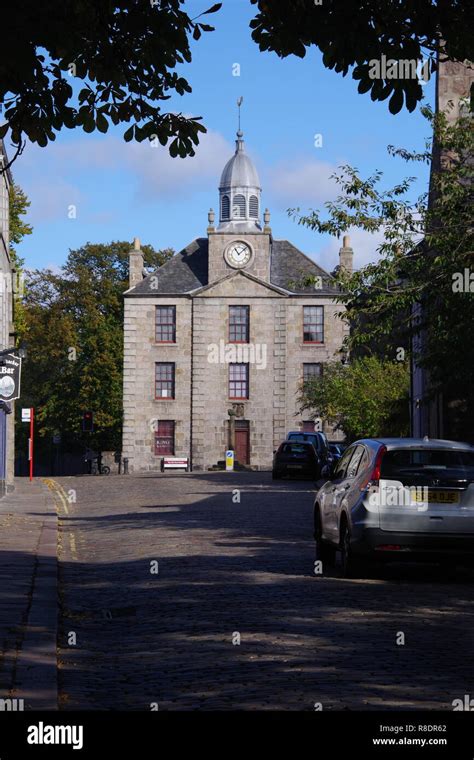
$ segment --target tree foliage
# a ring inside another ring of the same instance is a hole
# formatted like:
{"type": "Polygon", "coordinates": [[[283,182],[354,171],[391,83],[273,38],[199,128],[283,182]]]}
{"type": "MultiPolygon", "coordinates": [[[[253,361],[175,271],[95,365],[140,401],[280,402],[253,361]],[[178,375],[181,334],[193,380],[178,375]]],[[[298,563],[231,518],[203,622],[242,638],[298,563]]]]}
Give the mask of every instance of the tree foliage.
{"type": "Polygon", "coordinates": [[[387,60],[404,61],[420,61],[425,53],[431,58],[428,64],[432,72],[436,67],[436,54],[442,45],[443,57],[457,61],[474,60],[473,27],[473,6],[471,0],[458,0],[454,2],[434,2],[430,0],[367,0],[363,3],[358,0],[323,0],[319,2],[304,0],[292,0],[290,8],[279,0],[251,0],[260,9],[251,23],[252,35],[262,51],[275,51],[281,58],[293,55],[303,58],[310,46],[316,46],[323,55],[323,65],[345,76],[352,67],[352,78],[359,82],[358,93],[369,93],[373,101],[389,99],[389,110],[395,114],[405,107],[412,112],[423,97],[423,87],[416,76],[391,78],[390,73],[387,77],[371,78],[372,61],[381,61],[383,55],[387,60]]]}
{"type": "MultiPolygon", "coordinates": [[[[88,243],[76,250],[70,250],[66,263],[58,273],[48,270],[37,270],[27,273],[24,302],[25,324],[21,338],[27,345],[27,356],[23,369],[22,406],[31,405],[37,409],[36,417],[40,436],[48,436],[61,431],[64,442],[80,441],[97,449],[119,449],[121,442],[122,403],[123,319],[123,293],[128,287],[128,254],[131,247],[128,242],[114,242],[107,245],[88,243]],[[91,410],[94,414],[95,433],[81,433],[82,413],[91,410]]],[[[172,250],[158,251],[147,245],[142,247],[145,264],[155,269],[172,255],[172,250]]]]}
{"type": "MultiPolygon", "coordinates": [[[[182,95],[191,91],[190,83],[175,70],[178,65],[191,63],[190,36],[197,41],[203,32],[213,31],[213,27],[191,18],[181,8],[182,0],[44,0],[40,3],[24,2],[8,4],[2,9],[2,26],[9,31],[4,37],[0,51],[0,103],[4,104],[5,124],[0,127],[0,137],[9,136],[20,153],[26,138],[44,148],[62,128],[81,127],[87,134],[96,131],[106,133],[110,125],[130,124],[124,135],[125,140],[142,140],[156,136],[162,145],[168,145],[171,156],[193,156],[200,132],[206,132],[198,117],[185,117],[180,113],[162,111],[162,103],[175,94],[182,95]]],[[[212,13],[221,7],[219,2],[199,16],[212,13]]]]}
{"type": "Polygon", "coordinates": [[[25,320],[24,309],[21,297],[21,292],[23,287],[24,279],[23,266],[24,268],[24,260],[18,253],[17,247],[21,242],[25,236],[31,234],[33,230],[32,226],[23,218],[26,214],[31,204],[23,190],[15,183],[10,186],[9,193],[9,252],[12,265],[15,270],[13,293],[14,297],[13,304],[13,315],[14,329],[16,337],[16,345],[20,345],[18,336],[23,333],[25,326],[25,320]]]}
{"type": "Polygon", "coordinates": [[[406,362],[392,362],[372,356],[357,359],[347,365],[336,362],[325,363],[322,375],[303,384],[299,398],[301,412],[309,409],[313,418],[320,417],[342,430],[350,441],[364,437],[391,436],[402,436],[408,434],[409,424],[409,374],[406,362]]]}
{"type": "MultiPolygon", "coordinates": [[[[353,329],[347,344],[352,349],[375,342],[385,343],[387,354],[394,358],[399,344],[392,341],[395,334],[412,346],[416,362],[429,372],[429,397],[442,391],[447,399],[463,400],[465,412],[472,414],[474,407],[474,343],[470,338],[474,316],[474,284],[472,274],[474,259],[474,227],[472,222],[473,140],[472,118],[464,117],[450,124],[444,114],[434,115],[426,107],[423,112],[434,128],[435,152],[443,160],[434,162],[431,178],[431,190],[412,201],[410,193],[413,176],[389,189],[382,189],[383,174],[378,171],[366,180],[362,178],[357,169],[347,166],[335,177],[342,191],[336,200],[325,204],[326,212],[316,211],[301,216],[298,208],[290,211],[299,223],[318,231],[338,236],[351,227],[384,234],[384,241],[378,248],[380,259],[348,276],[340,271],[339,280],[342,290],[339,300],[347,307],[345,317],[353,329]]],[[[407,161],[431,162],[432,146],[428,141],[425,152],[417,154],[404,149],[389,148],[390,153],[407,161]]]]}
{"type": "Polygon", "coordinates": [[[15,183],[10,186],[9,195],[9,231],[10,253],[14,259],[16,264],[21,266],[24,262],[19,258],[15,246],[19,245],[24,237],[31,234],[33,230],[32,226],[25,221],[23,217],[26,215],[31,203],[22,189],[15,183]]]}

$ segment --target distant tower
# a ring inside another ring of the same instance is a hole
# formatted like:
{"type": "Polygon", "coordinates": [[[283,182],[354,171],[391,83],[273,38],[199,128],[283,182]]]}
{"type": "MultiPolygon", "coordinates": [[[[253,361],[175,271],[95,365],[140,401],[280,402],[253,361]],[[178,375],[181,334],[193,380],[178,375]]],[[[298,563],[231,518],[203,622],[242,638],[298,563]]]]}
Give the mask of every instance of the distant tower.
{"type": "Polygon", "coordinates": [[[257,171],[252,161],[245,151],[242,131],[240,127],[240,106],[242,102],[242,97],[237,102],[239,109],[239,128],[237,132],[236,148],[234,156],[228,161],[222,173],[219,188],[219,231],[240,232],[255,232],[261,230],[260,218],[261,214],[261,186],[257,171]]]}

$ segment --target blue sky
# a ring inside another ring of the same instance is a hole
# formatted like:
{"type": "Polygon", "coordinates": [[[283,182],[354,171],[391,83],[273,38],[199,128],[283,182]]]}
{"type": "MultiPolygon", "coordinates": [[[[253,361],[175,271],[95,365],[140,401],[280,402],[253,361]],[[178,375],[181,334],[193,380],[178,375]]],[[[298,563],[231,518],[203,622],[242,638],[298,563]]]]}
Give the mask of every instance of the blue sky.
{"type": "MultiPolygon", "coordinates": [[[[35,230],[18,248],[28,267],[61,266],[69,251],[86,243],[139,238],[157,248],[173,247],[178,251],[196,237],[205,235],[209,207],[218,211],[218,187],[221,170],[233,153],[237,118],[236,98],[243,95],[242,122],[247,150],[257,166],[262,185],[263,207],[269,207],[274,238],[287,238],[329,270],[336,266],[339,242],[300,227],[286,215],[288,207],[316,208],[335,194],[329,176],[340,164],[349,163],[365,174],[381,169],[389,186],[405,176],[417,173],[417,191],[426,190],[429,169],[388,157],[387,144],[422,150],[430,128],[419,112],[390,115],[387,103],[373,103],[368,95],[358,95],[356,81],[325,69],[318,50],[311,50],[304,59],[293,57],[281,60],[273,53],[261,53],[250,37],[249,21],[256,12],[248,0],[224,0],[223,9],[204,20],[217,28],[192,44],[193,62],[182,69],[194,92],[163,102],[166,110],[179,110],[188,115],[201,116],[208,130],[193,159],[170,159],[165,148],[125,143],[121,137],[127,126],[110,129],[107,135],[87,135],[80,130],[64,131],[44,149],[29,144],[12,168],[15,180],[25,190],[31,202],[29,220],[35,230]],[[77,218],[68,219],[68,209],[73,203],[77,209],[77,218]],[[322,134],[322,148],[314,147],[314,134],[322,134]],[[240,64],[240,76],[232,76],[235,63],[240,64]]],[[[357,267],[376,258],[377,241],[357,230],[351,233],[357,267]]],[[[201,0],[185,3],[185,8],[193,18],[213,3],[201,0]]],[[[434,89],[432,81],[424,88],[427,102],[433,103],[434,89]]]]}

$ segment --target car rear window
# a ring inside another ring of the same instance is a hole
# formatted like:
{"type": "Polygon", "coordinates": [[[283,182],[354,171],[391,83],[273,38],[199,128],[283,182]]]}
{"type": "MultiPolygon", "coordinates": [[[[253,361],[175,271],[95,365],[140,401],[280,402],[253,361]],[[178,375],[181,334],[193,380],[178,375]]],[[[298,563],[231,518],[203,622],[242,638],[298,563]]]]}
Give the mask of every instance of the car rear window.
{"type": "Polygon", "coordinates": [[[293,441],[311,443],[318,451],[322,451],[322,441],[320,437],[315,435],[309,434],[299,433],[289,434],[288,438],[293,441]]]}
{"type": "Polygon", "coordinates": [[[282,448],[281,453],[285,454],[298,455],[308,457],[312,454],[309,446],[295,442],[293,443],[288,443],[284,444],[282,448]]]}
{"type": "Polygon", "coordinates": [[[464,474],[468,477],[474,477],[474,451],[433,449],[424,448],[422,449],[405,449],[388,451],[382,459],[381,476],[386,478],[413,472],[421,472],[428,473],[432,471],[454,471],[458,474],[464,474]]]}

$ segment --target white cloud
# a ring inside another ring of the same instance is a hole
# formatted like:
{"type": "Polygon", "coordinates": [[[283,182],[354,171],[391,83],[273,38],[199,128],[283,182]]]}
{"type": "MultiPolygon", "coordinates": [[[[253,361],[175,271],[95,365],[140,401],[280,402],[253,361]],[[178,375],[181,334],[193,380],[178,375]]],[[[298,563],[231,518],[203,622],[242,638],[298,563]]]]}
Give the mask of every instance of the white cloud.
{"type": "MultiPolygon", "coordinates": [[[[112,135],[104,138],[90,137],[80,137],[67,142],[50,143],[45,150],[29,143],[15,167],[15,174],[32,202],[30,213],[32,221],[36,223],[58,218],[67,213],[67,206],[73,203],[78,205],[83,200],[83,210],[86,214],[85,195],[81,188],[89,181],[88,174],[99,182],[98,171],[108,175],[113,172],[125,172],[124,180],[130,188],[130,196],[140,202],[177,195],[182,198],[216,181],[234,149],[218,132],[208,131],[200,140],[195,156],[183,159],[170,157],[168,149],[160,145],[154,148],[149,141],[125,143],[121,138],[112,135]]],[[[100,222],[97,210],[91,211],[90,221],[100,222]]],[[[105,223],[108,218],[109,210],[103,209],[105,223]]],[[[110,175],[106,184],[110,185],[110,175]]]]}
{"type": "Polygon", "coordinates": [[[337,192],[336,183],[330,177],[335,172],[337,167],[327,162],[315,160],[295,159],[297,160],[283,162],[267,170],[265,185],[268,189],[268,194],[274,197],[276,201],[286,208],[290,205],[296,205],[302,207],[306,204],[313,206],[334,198],[337,192]]]}
{"type": "Polygon", "coordinates": [[[26,183],[20,182],[32,204],[28,211],[27,221],[32,223],[33,225],[59,219],[68,219],[69,206],[75,205],[78,219],[81,213],[81,209],[86,203],[83,194],[77,186],[72,183],[63,180],[60,176],[54,175],[49,180],[41,177],[36,173],[26,183]]]}

